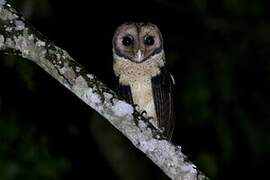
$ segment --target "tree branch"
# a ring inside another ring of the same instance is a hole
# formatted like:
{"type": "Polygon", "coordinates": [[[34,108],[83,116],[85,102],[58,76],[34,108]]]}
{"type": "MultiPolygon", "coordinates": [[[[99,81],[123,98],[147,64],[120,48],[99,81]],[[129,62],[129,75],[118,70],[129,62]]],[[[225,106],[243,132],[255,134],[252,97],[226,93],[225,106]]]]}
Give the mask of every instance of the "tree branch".
{"type": "Polygon", "coordinates": [[[0,51],[14,55],[18,55],[35,63],[56,79],[63,85],[77,96],[88,105],[94,109],[112,124],[116,128],[120,131],[132,142],[135,147],[139,149],[144,153],[172,179],[183,180],[188,180],[207,179],[203,174],[198,171],[195,165],[188,161],[186,157],[181,151],[181,146],[175,146],[163,138],[161,131],[150,124],[145,117],[141,115],[138,111],[118,97],[116,93],[109,89],[106,85],[99,81],[97,77],[89,73],[79,64],[64,50],[58,47],[36,30],[14,9],[4,0],[0,0],[0,51]]]}

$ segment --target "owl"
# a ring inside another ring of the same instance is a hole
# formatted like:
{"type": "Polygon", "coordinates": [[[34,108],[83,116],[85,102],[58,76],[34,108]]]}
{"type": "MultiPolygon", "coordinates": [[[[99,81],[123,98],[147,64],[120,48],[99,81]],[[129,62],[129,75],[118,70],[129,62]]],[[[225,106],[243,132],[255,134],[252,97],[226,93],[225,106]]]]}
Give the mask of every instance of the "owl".
{"type": "Polygon", "coordinates": [[[128,103],[138,105],[140,109],[145,110],[149,119],[154,126],[163,130],[163,135],[170,141],[174,129],[175,119],[173,97],[173,88],[174,82],[173,78],[166,68],[165,53],[164,53],[162,36],[157,26],[151,23],[144,23],[128,22],[119,26],[115,31],[112,42],[113,50],[113,68],[118,84],[119,93],[128,103]]]}

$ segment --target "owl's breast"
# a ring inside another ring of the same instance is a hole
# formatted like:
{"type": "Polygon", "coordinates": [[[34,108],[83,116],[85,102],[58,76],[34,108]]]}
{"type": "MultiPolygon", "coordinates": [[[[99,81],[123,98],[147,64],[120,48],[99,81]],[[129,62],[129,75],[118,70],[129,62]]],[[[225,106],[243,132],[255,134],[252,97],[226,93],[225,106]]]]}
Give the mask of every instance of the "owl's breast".
{"type": "Polygon", "coordinates": [[[154,118],[154,125],[158,126],[157,125],[157,121],[156,118],[157,118],[154,100],[152,85],[150,76],[142,78],[140,78],[135,81],[130,82],[129,84],[131,91],[132,97],[134,104],[137,104],[141,110],[145,110],[147,112],[147,116],[150,117],[154,118]]]}
{"type": "Polygon", "coordinates": [[[119,77],[119,82],[123,85],[127,85],[134,81],[134,82],[137,81],[143,82],[143,81],[155,76],[159,74],[160,72],[160,67],[156,64],[150,61],[150,62],[139,63],[135,63],[128,60],[116,60],[113,67],[114,69],[115,74],[119,77]]]}

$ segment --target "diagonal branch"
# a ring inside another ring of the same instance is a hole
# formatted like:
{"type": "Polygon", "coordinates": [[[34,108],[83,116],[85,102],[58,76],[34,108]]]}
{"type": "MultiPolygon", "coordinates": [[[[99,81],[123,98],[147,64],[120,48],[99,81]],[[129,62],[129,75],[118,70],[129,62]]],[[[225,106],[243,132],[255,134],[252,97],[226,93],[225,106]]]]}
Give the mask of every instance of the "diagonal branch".
{"type": "Polygon", "coordinates": [[[172,179],[183,180],[188,180],[207,179],[204,175],[197,170],[196,166],[187,160],[185,155],[181,151],[180,146],[175,146],[164,139],[160,130],[149,124],[146,120],[138,111],[118,97],[116,93],[109,89],[106,85],[99,81],[97,77],[89,73],[79,64],[64,50],[58,47],[37,31],[14,9],[4,0],[0,0],[0,51],[14,55],[18,55],[35,63],[56,79],[69,90],[79,97],[83,101],[88,105],[94,109],[112,124],[116,128],[120,131],[132,142],[135,147],[139,149],[144,153],[172,179]]]}

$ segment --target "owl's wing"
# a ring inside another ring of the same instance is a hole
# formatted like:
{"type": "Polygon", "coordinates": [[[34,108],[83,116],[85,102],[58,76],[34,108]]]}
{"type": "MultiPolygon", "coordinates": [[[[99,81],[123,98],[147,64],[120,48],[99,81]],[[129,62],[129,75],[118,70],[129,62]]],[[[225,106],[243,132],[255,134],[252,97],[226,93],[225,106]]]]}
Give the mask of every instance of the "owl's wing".
{"type": "Polygon", "coordinates": [[[125,85],[121,85],[119,82],[118,87],[118,92],[121,97],[128,103],[130,104],[134,104],[133,101],[132,95],[131,92],[130,86],[125,85]]]}
{"type": "Polygon", "coordinates": [[[152,84],[154,100],[158,123],[159,127],[164,128],[164,135],[170,140],[172,135],[175,123],[174,105],[173,94],[173,90],[174,80],[170,73],[169,73],[165,67],[163,67],[162,69],[161,67],[161,72],[159,75],[152,78],[152,84]]]}

